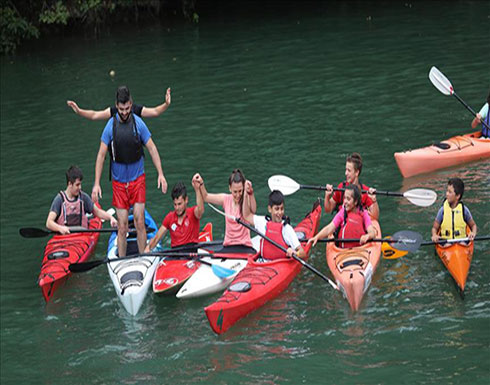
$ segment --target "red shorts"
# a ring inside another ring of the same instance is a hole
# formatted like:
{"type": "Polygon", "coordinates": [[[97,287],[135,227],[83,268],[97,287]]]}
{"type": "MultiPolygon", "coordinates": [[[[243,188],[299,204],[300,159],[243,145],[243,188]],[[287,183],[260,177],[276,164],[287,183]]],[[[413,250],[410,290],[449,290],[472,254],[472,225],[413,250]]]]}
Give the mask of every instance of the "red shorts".
{"type": "Polygon", "coordinates": [[[113,180],[112,182],[113,196],[112,205],[117,208],[127,210],[136,203],[145,203],[146,199],[146,191],[145,174],[143,174],[135,180],[127,183],[123,183],[113,180]]]}

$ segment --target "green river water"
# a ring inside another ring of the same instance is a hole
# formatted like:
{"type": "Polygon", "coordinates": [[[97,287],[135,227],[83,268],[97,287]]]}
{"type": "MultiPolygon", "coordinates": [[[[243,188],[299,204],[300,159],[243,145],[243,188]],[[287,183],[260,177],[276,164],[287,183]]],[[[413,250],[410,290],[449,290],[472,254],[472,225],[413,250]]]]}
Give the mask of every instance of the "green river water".
{"type": "MultiPolygon", "coordinates": [[[[113,103],[116,86],[128,84],[136,103],[151,106],[163,102],[166,87],[172,87],[172,107],[160,117],[146,120],[163,160],[164,171],[170,186],[183,179],[189,186],[192,175],[200,171],[210,192],[226,192],[228,174],[238,166],[254,184],[259,212],[265,213],[269,175],[286,174],[303,184],[339,183],[343,179],[345,155],[357,150],[364,158],[363,182],[385,190],[404,191],[418,186],[438,192],[437,204],[424,209],[397,198],[379,197],[383,235],[406,229],[417,231],[429,240],[431,224],[444,195],[447,178],[460,175],[466,183],[465,200],[479,226],[479,235],[490,234],[490,162],[480,161],[403,180],[392,154],[470,131],[471,114],[453,98],[440,94],[428,80],[428,71],[434,64],[450,79],[459,95],[477,111],[484,102],[490,85],[489,47],[490,3],[483,1],[425,2],[273,2],[203,11],[198,26],[171,24],[148,26],[129,25],[95,41],[79,36],[46,39],[27,44],[13,57],[1,57],[1,383],[28,384],[172,384],[177,383],[242,384],[393,384],[488,384],[490,380],[490,255],[488,242],[476,243],[464,301],[459,297],[452,279],[429,246],[397,260],[382,260],[358,313],[352,313],[344,297],[304,268],[286,291],[218,337],[208,325],[203,309],[219,295],[184,301],[149,294],[138,316],[129,316],[119,303],[105,266],[72,277],[47,306],[36,283],[46,238],[24,239],[18,233],[19,227],[43,226],[53,195],[65,186],[64,172],[73,162],[85,171],[84,190],[90,192],[103,122],[92,122],[78,117],[64,104],[67,99],[76,100],[81,107],[102,109],[113,103]]],[[[172,207],[171,197],[157,191],[155,170],[147,156],[147,207],[158,223],[172,207]]],[[[321,193],[302,190],[286,199],[286,212],[297,223],[321,193]]],[[[202,222],[213,221],[215,239],[223,237],[224,219],[207,208],[202,222]]],[[[328,275],[323,246],[317,245],[309,262],[328,275]]],[[[106,164],[102,183],[104,208],[112,204],[106,164]]],[[[104,258],[108,235],[101,235],[94,258],[104,258]]],[[[322,226],[330,221],[332,215],[323,213],[322,226]]]]}

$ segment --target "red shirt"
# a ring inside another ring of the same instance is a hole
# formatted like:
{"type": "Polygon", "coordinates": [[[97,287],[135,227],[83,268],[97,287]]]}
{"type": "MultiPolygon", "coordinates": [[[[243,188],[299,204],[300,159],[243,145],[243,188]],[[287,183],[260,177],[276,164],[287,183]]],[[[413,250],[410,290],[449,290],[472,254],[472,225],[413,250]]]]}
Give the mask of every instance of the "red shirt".
{"type": "MultiPolygon", "coordinates": [[[[374,203],[367,193],[362,193],[361,202],[362,206],[366,209],[368,208],[374,203]]],[[[333,198],[336,203],[341,206],[343,205],[343,196],[344,192],[342,191],[335,191],[333,195],[333,198]]],[[[338,185],[338,188],[343,188],[347,187],[350,183],[346,182],[343,182],[338,185]]],[[[369,187],[363,184],[361,184],[362,188],[362,190],[366,190],[366,192],[369,188],[369,187]]]]}
{"type": "Polygon", "coordinates": [[[178,217],[175,211],[169,212],[163,220],[162,225],[169,231],[171,239],[171,247],[174,247],[190,243],[198,243],[200,221],[196,217],[194,213],[197,206],[192,207],[187,207],[185,216],[181,224],[178,224],[178,217]]]}

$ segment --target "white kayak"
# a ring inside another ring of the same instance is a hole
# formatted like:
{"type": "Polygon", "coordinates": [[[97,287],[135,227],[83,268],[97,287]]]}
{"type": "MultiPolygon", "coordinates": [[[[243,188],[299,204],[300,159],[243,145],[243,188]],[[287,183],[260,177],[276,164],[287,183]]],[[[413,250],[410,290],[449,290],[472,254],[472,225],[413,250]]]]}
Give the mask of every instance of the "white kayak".
{"type": "MultiPolygon", "coordinates": [[[[245,268],[248,262],[248,258],[254,254],[236,253],[225,254],[217,253],[215,257],[201,257],[205,261],[211,263],[217,266],[233,270],[237,272],[225,278],[218,277],[213,271],[212,267],[206,264],[202,264],[180,289],[175,296],[180,299],[200,297],[222,291],[227,288],[239,272],[245,268]]],[[[252,238],[253,247],[257,250],[260,243],[258,237],[252,238]]]]}
{"type": "MultiPolygon", "coordinates": [[[[148,256],[126,260],[118,261],[117,250],[117,233],[112,233],[108,246],[108,258],[115,261],[107,263],[109,274],[117,294],[126,311],[132,315],[136,315],[139,311],[145,298],[153,279],[160,257],[148,257],[148,256]]],[[[145,223],[148,229],[153,229],[153,231],[148,230],[148,240],[155,236],[157,229],[157,225],[149,214],[145,210],[145,223]]],[[[136,233],[128,235],[127,255],[137,254],[138,250],[136,242],[136,233]]],[[[132,214],[129,218],[131,229],[132,214]]]]}

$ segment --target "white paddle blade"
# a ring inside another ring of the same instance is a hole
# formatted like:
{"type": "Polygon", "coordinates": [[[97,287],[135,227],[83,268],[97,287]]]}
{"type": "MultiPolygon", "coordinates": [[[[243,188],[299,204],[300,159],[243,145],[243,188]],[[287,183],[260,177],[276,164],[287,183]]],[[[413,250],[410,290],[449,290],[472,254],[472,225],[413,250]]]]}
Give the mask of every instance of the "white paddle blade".
{"type": "Polygon", "coordinates": [[[429,78],[433,85],[442,93],[446,95],[452,95],[454,92],[452,85],[448,79],[434,66],[430,70],[429,74],[429,78]]]}
{"type": "Polygon", "coordinates": [[[408,200],[415,205],[423,207],[428,207],[432,205],[437,199],[437,195],[434,191],[426,189],[412,189],[402,194],[408,200]]]}
{"type": "Polygon", "coordinates": [[[294,193],[300,189],[300,185],[295,181],[287,176],[281,175],[272,175],[268,180],[268,185],[271,191],[278,190],[282,192],[284,196],[290,195],[294,193]]]}

